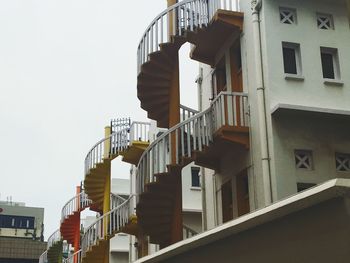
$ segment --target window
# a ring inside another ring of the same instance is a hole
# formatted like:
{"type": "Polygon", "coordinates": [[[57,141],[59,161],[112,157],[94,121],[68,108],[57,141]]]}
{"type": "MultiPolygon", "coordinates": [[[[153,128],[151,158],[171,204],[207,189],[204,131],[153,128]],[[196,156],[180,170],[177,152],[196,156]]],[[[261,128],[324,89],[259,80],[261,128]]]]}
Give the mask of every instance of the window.
{"type": "Polygon", "coordinates": [[[336,170],[340,172],[350,172],[350,154],[338,153],[337,152],[335,156],[336,162],[336,170]]]}
{"type": "Polygon", "coordinates": [[[312,170],[313,170],[313,164],[312,151],[308,150],[295,150],[295,164],[297,169],[312,170]]]}
{"type": "Polygon", "coordinates": [[[35,218],[33,217],[18,216],[8,215],[0,215],[0,228],[9,228],[28,229],[34,229],[34,224],[35,218]]]}
{"type": "Polygon", "coordinates": [[[338,53],[338,49],[332,48],[321,47],[321,61],[322,65],[323,77],[325,79],[340,79],[340,74],[338,53]]]}
{"type": "Polygon", "coordinates": [[[297,10],[293,9],[281,7],[280,10],[280,22],[284,24],[296,24],[297,20],[296,11],[297,10]]]}
{"type": "Polygon", "coordinates": [[[284,71],[286,74],[297,75],[301,75],[301,64],[300,49],[300,45],[295,43],[282,42],[283,51],[283,55],[284,71]]]}
{"type": "Polygon", "coordinates": [[[194,187],[200,187],[200,178],[199,174],[200,168],[198,167],[191,167],[191,179],[192,177],[191,186],[194,187]]]}
{"type": "Polygon", "coordinates": [[[333,16],[329,14],[319,14],[318,12],[317,17],[317,25],[319,29],[327,30],[334,29],[334,27],[333,16]]]}

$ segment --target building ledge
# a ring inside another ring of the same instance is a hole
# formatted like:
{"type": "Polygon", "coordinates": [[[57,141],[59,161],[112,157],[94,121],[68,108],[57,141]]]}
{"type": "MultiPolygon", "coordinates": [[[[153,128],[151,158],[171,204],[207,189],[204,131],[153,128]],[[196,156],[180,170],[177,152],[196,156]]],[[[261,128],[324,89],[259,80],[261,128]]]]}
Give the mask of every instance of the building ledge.
{"type": "Polygon", "coordinates": [[[332,79],[324,79],[324,84],[328,86],[336,86],[340,87],[344,86],[344,82],[342,80],[332,79]]]}
{"type": "Polygon", "coordinates": [[[280,111],[291,110],[307,112],[313,113],[311,112],[318,113],[330,114],[339,115],[350,116],[350,111],[348,110],[343,110],[326,108],[316,107],[304,106],[300,105],[296,105],[280,103],[278,104],[272,108],[271,113],[272,114],[274,114],[280,111]]]}
{"type": "Polygon", "coordinates": [[[289,74],[285,74],[285,79],[288,80],[304,81],[305,77],[304,79],[304,76],[301,75],[289,74]]]}
{"type": "Polygon", "coordinates": [[[213,229],[177,243],[161,250],[154,254],[143,258],[135,262],[138,263],[146,262],[148,263],[159,262],[182,254],[199,247],[204,246],[248,230],[253,228],[276,220],[329,200],[340,197],[350,196],[350,179],[334,179],[303,192],[297,194],[261,209],[219,226],[213,229]]]}

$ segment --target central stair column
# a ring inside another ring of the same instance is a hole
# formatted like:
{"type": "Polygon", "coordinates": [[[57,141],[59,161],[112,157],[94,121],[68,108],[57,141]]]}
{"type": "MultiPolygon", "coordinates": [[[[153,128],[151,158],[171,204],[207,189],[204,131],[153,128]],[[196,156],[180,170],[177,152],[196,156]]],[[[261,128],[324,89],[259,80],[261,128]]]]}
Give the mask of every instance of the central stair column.
{"type": "MultiPolygon", "coordinates": [[[[74,241],[73,245],[74,249],[74,253],[78,252],[80,249],[80,218],[81,220],[80,211],[81,207],[80,206],[81,202],[79,194],[81,193],[81,188],[82,187],[78,186],[76,188],[76,194],[77,198],[76,199],[77,205],[77,209],[78,213],[75,225],[74,241]]],[[[74,263],[78,263],[78,257],[74,257],[74,263]]]]}
{"type": "MultiPolygon", "coordinates": [[[[171,241],[170,239],[171,244],[181,241],[183,237],[182,226],[182,186],[181,169],[175,169],[173,168],[176,163],[176,147],[180,147],[176,143],[176,137],[180,138],[181,134],[176,135],[175,131],[171,136],[171,163],[173,167],[169,168],[170,177],[175,190],[174,193],[174,208],[171,241]]],[[[179,72],[179,63],[178,52],[175,58],[175,65],[172,78],[170,94],[169,117],[169,128],[170,128],[176,125],[180,122],[180,111],[179,72]]]]}
{"type": "MultiPolygon", "coordinates": [[[[174,193],[174,209],[172,226],[171,241],[170,239],[171,244],[181,241],[183,239],[182,226],[182,189],[181,170],[169,168],[170,172],[171,180],[175,190],[174,193]]],[[[169,128],[170,128],[176,125],[180,122],[180,94],[179,71],[179,57],[177,51],[174,57],[174,65],[169,97],[170,95],[169,112],[169,128]]],[[[174,132],[171,136],[171,164],[174,165],[176,164],[176,135],[174,132]]],[[[172,23],[176,22],[176,18],[171,17],[177,15],[173,13],[174,14],[170,14],[169,29],[170,36],[175,34],[174,30],[176,26],[172,23]]],[[[167,0],[169,7],[177,3],[177,0],[167,0]]]]}
{"type": "MultiPolygon", "coordinates": [[[[174,16],[176,15],[175,12],[171,12],[169,15],[168,28],[168,40],[170,40],[171,35],[175,35],[174,28],[174,16]]],[[[174,5],[179,1],[177,0],[167,0],[167,6],[170,7],[174,5]]]]}
{"type": "MultiPolygon", "coordinates": [[[[111,182],[111,162],[109,161],[107,162],[106,162],[108,166],[106,170],[105,178],[104,193],[103,210],[103,214],[109,213],[110,209],[110,204],[111,182]]],[[[110,154],[110,150],[111,144],[110,139],[106,139],[104,143],[104,159],[109,159],[111,158],[110,154]]],[[[108,239],[106,242],[104,258],[103,263],[109,263],[110,243],[108,239]]],[[[111,127],[105,127],[105,138],[109,137],[111,134],[111,127]]],[[[109,222],[105,221],[104,230],[105,238],[107,235],[109,222]]]]}

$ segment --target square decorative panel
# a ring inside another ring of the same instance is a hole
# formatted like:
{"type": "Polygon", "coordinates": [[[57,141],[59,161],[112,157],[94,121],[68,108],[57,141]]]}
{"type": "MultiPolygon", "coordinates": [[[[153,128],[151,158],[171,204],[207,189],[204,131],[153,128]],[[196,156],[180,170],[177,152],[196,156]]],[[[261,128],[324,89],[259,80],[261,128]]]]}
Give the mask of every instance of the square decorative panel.
{"type": "Polygon", "coordinates": [[[342,172],[350,172],[350,154],[346,154],[336,153],[336,170],[342,172]]]}
{"type": "Polygon", "coordinates": [[[297,20],[296,14],[296,10],[295,9],[285,8],[280,8],[280,22],[284,24],[296,24],[297,20]]]}
{"type": "Polygon", "coordinates": [[[312,151],[308,150],[295,150],[295,164],[297,169],[313,170],[313,164],[312,151]]]}
{"type": "Polygon", "coordinates": [[[333,18],[333,16],[328,14],[317,14],[317,25],[319,29],[329,30],[334,29],[333,18]]]}

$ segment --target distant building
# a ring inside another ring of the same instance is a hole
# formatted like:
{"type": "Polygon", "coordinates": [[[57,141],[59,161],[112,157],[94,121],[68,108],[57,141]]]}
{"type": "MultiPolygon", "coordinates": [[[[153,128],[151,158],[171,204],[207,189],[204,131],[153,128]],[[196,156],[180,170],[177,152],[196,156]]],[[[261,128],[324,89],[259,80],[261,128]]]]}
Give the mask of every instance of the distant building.
{"type": "Polygon", "coordinates": [[[44,208],[26,207],[24,203],[21,203],[9,201],[0,201],[0,263],[22,262],[27,263],[36,262],[46,248],[46,242],[43,242],[43,230],[44,208]]]}

